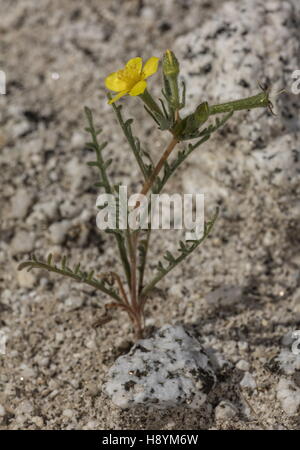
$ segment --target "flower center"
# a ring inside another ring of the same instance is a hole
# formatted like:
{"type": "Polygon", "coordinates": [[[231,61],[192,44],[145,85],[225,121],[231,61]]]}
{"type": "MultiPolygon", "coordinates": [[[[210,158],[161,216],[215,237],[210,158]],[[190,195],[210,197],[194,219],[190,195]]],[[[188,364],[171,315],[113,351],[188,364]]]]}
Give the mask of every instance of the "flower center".
{"type": "Polygon", "coordinates": [[[130,90],[137,82],[141,80],[141,74],[133,68],[126,68],[122,69],[117,72],[117,76],[119,80],[125,82],[127,85],[130,90]]]}

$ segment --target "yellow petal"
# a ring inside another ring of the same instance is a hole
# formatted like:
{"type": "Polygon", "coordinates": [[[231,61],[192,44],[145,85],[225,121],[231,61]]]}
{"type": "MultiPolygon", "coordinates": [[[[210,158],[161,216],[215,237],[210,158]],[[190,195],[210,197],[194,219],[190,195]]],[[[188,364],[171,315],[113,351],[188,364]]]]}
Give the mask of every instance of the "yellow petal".
{"type": "Polygon", "coordinates": [[[119,92],[118,94],[108,101],[108,104],[112,104],[113,103],[123,96],[127,94],[127,91],[121,91],[123,92],[119,92]]]}
{"type": "Polygon", "coordinates": [[[105,80],[105,85],[107,89],[118,92],[120,91],[124,91],[126,89],[127,85],[127,83],[123,80],[121,80],[118,76],[118,72],[114,72],[107,76],[105,80]]]}
{"type": "Polygon", "coordinates": [[[139,82],[135,84],[131,90],[130,89],[129,95],[133,96],[137,96],[143,93],[145,90],[147,86],[147,85],[146,81],[139,81],[139,82]]]}
{"type": "Polygon", "coordinates": [[[148,60],[145,64],[143,70],[143,74],[144,78],[147,78],[152,75],[157,71],[158,67],[159,58],[157,57],[152,57],[148,59],[148,60]]]}
{"type": "Polygon", "coordinates": [[[138,75],[141,73],[142,67],[142,59],[141,57],[137,57],[129,60],[126,65],[126,69],[127,69],[131,72],[136,75],[138,75]]]}

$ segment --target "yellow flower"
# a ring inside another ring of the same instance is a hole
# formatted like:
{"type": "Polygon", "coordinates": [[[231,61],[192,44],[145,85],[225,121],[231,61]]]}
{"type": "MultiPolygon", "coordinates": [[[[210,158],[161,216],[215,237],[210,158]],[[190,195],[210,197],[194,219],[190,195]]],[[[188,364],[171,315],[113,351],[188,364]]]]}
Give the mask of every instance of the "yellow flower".
{"type": "Polygon", "coordinates": [[[143,68],[142,63],[142,58],[137,57],[129,60],[126,65],[125,68],[111,74],[105,79],[106,88],[113,91],[117,92],[119,93],[108,102],[110,104],[114,102],[124,95],[128,94],[132,96],[137,96],[144,93],[148,83],[145,80],[156,72],[158,67],[159,58],[155,57],[151,57],[145,64],[143,68]]]}

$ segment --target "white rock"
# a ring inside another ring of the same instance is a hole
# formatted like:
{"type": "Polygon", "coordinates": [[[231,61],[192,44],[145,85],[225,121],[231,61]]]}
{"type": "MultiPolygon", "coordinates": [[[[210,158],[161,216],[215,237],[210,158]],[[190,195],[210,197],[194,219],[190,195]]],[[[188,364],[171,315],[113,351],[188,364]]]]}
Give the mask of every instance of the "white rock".
{"type": "Polygon", "coordinates": [[[289,375],[293,375],[296,371],[300,371],[300,352],[297,354],[293,353],[292,348],[293,343],[291,343],[291,347],[286,349],[283,349],[275,359],[278,363],[280,368],[283,373],[289,375]]]}
{"type": "Polygon", "coordinates": [[[277,386],[277,397],[281,404],[282,409],[289,415],[292,416],[297,414],[298,409],[300,405],[300,388],[295,385],[291,380],[285,378],[281,378],[277,386]]]}
{"type": "Polygon", "coordinates": [[[150,22],[151,24],[156,20],[155,15],[155,10],[149,6],[146,6],[142,8],[141,15],[142,18],[150,22]]]}
{"type": "Polygon", "coordinates": [[[217,406],[215,409],[215,416],[216,420],[228,420],[232,418],[237,415],[237,409],[233,404],[228,401],[221,401],[217,406]]]}
{"type": "Polygon", "coordinates": [[[60,206],[59,208],[61,216],[66,219],[74,218],[75,217],[81,212],[82,206],[82,205],[75,201],[73,201],[73,202],[68,199],[66,199],[60,206]]]}
{"type": "Polygon", "coordinates": [[[243,379],[241,380],[240,385],[242,388],[246,388],[254,390],[257,387],[256,382],[254,378],[249,372],[245,372],[243,379]]]}
{"type": "Polygon", "coordinates": [[[35,416],[31,418],[32,423],[33,423],[38,427],[40,428],[43,427],[44,423],[44,421],[42,417],[38,416],[35,416]]]}
{"type": "Polygon", "coordinates": [[[74,413],[73,410],[69,409],[65,409],[62,414],[67,417],[70,418],[72,418],[74,413]]]}
{"type": "Polygon", "coordinates": [[[296,185],[300,170],[300,159],[297,155],[297,147],[298,149],[297,140],[299,143],[300,133],[293,134],[288,134],[276,138],[264,150],[255,150],[252,154],[255,160],[257,171],[254,173],[259,181],[261,175],[257,175],[260,173],[264,174],[268,173],[270,181],[274,185],[278,186],[290,184],[291,185],[296,185]]]}
{"type": "Polygon", "coordinates": [[[4,417],[5,415],[5,409],[0,403],[0,417],[4,417]]]}
{"type": "Polygon", "coordinates": [[[67,163],[65,167],[66,171],[66,175],[70,178],[71,182],[71,190],[75,190],[81,187],[83,179],[85,178],[89,178],[91,175],[89,168],[75,157],[74,157],[67,163]]]}
{"type": "Polygon", "coordinates": [[[224,368],[228,368],[232,366],[232,364],[226,359],[222,353],[215,351],[211,348],[207,348],[206,352],[209,356],[211,363],[215,371],[220,371],[224,369],[224,368]]]}
{"type": "Polygon", "coordinates": [[[50,201],[36,204],[34,207],[34,211],[39,214],[41,214],[43,218],[45,218],[49,220],[52,220],[56,218],[58,209],[57,207],[57,203],[54,199],[50,201]]]}
{"type": "Polygon", "coordinates": [[[166,408],[175,407],[182,404],[193,408],[197,408],[206,401],[207,395],[214,385],[216,378],[208,356],[198,341],[184,330],[182,326],[165,325],[150,338],[138,341],[132,348],[128,354],[117,359],[109,371],[104,388],[105,392],[112,398],[113,403],[122,408],[134,407],[139,404],[149,405],[159,408],[166,408]]]}
{"type": "Polygon", "coordinates": [[[59,394],[59,390],[56,389],[54,390],[49,394],[49,398],[53,399],[59,394]]]}
{"type": "Polygon", "coordinates": [[[36,377],[36,374],[35,370],[28,366],[27,364],[23,363],[20,366],[21,376],[25,378],[32,378],[36,377]]]}
{"type": "Polygon", "coordinates": [[[20,402],[16,409],[19,415],[20,414],[30,414],[34,409],[32,403],[27,400],[24,400],[20,402]]]}
{"type": "Polygon", "coordinates": [[[72,379],[71,381],[70,379],[70,384],[74,389],[78,389],[80,385],[80,381],[76,379],[72,379]]]}
{"type": "Polygon", "coordinates": [[[238,343],[238,347],[240,351],[244,352],[245,350],[246,352],[249,347],[249,344],[245,341],[239,341],[238,343]]]}
{"type": "MultiPolygon", "coordinates": [[[[238,2],[230,1],[224,2],[212,17],[190,32],[179,37],[174,44],[174,48],[181,63],[181,73],[187,81],[189,105],[192,110],[197,104],[207,99],[215,103],[238,99],[259,91],[257,87],[257,80],[263,81],[267,78],[274,91],[279,91],[284,86],[291,87],[291,74],[298,65],[298,46],[297,39],[290,38],[297,30],[297,26],[292,5],[288,2],[279,0],[274,1],[275,8],[269,9],[263,0],[242,0],[238,2]],[[280,54],[284,59],[284,64],[280,58],[280,54]],[[287,41],[291,44],[287,48],[287,41]]],[[[245,118],[241,127],[241,117],[238,113],[231,123],[239,127],[239,136],[256,141],[259,137],[269,135],[271,130],[279,130],[282,123],[287,124],[293,131],[300,129],[299,122],[296,117],[289,118],[286,113],[286,102],[283,97],[278,100],[284,104],[285,108],[279,108],[279,117],[276,122],[269,114],[261,118],[262,110],[251,111],[244,114],[245,118]],[[252,120],[258,116],[260,120],[252,120]]],[[[296,106],[289,102],[289,107],[296,113],[296,106]]]]}
{"type": "Polygon", "coordinates": [[[4,251],[0,251],[0,264],[4,263],[6,259],[6,253],[4,251]]]}
{"type": "Polygon", "coordinates": [[[24,189],[20,187],[12,198],[11,205],[11,217],[13,218],[22,219],[26,217],[29,209],[32,204],[33,198],[31,194],[24,189]]]}
{"type": "Polygon", "coordinates": [[[247,361],[243,360],[239,360],[237,364],[236,365],[237,369],[244,371],[249,371],[250,365],[247,361]]]}
{"type": "Polygon", "coordinates": [[[26,133],[30,130],[31,126],[31,125],[28,121],[24,120],[11,126],[10,131],[12,137],[15,138],[19,137],[26,133]]]}
{"type": "Polygon", "coordinates": [[[50,359],[48,357],[44,357],[39,355],[38,354],[35,358],[36,363],[41,367],[47,367],[49,365],[50,359]]]}
{"type": "Polygon", "coordinates": [[[43,139],[41,138],[34,138],[36,139],[32,139],[28,142],[28,146],[30,150],[30,153],[35,154],[41,155],[42,154],[43,144],[43,139]]]}
{"type": "Polygon", "coordinates": [[[35,277],[32,273],[25,270],[20,270],[22,271],[17,270],[16,272],[17,278],[18,283],[20,287],[26,288],[30,288],[34,286],[36,278],[35,277]]]}
{"type": "Polygon", "coordinates": [[[178,283],[171,285],[168,292],[169,295],[173,297],[174,296],[180,298],[182,298],[182,291],[183,287],[182,284],[178,283]]]}
{"type": "Polygon", "coordinates": [[[63,342],[64,338],[64,334],[60,332],[56,332],[55,337],[56,342],[59,343],[63,342]]]}
{"type": "Polygon", "coordinates": [[[70,294],[70,290],[68,285],[66,282],[62,282],[58,287],[56,293],[57,297],[59,300],[63,300],[67,299],[67,298],[70,294]]]}
{"type": "Polygon", "coordinates": [[[95,420],[90,420],[90,421],[85,424],[87,425],[84,425],[83,429],[90,430],[100,429],[99,428],[99,423],[95,420]]]}
{"type": "Polygon", "coordinates": [[[72,296],[74,297],[70,297],[65,300],[65,305],[67,309],[67,310],[72,311],[70,310],[75,310],[79,308],[83,305],[84,299],[79,296],[72,296]]]}
{"type": "Polygon", "coordinates": [[[83,134],[83,133],[77,131],[73,133],[71,140],[71,147],[74,148],[80,148],[84,146],[86,141],[85,137],[83,134]]]}
{"type": "Polygon", "coordinates": [[[281,340],[281,344],[285,347],[289,347],[291,350],[291,347],[294,341],[295,341],[295,337],[294,333],[296,332],[292,331],[289,331],[283,336],[281,340]]]}
{"type": "Polygon", "coordinates": [[[85,342],[85,346],[89,349],[94,350],[98,347],[97,346],[95,339],[87,339],[85,342]]]}
{"type": "Polygon", "coordinates": [[[34,243],[35,239],[33,234],[25,232],[26,231],[18,231],[15,235],[11,243],[11,251],[13,255],[16,255],[20,253],[30,253],[34,248],[34,243]]]}
{"type": "MultiPolygon", "coordinates": [[[[291,77],[293,72],[298,66],[298,40],[292,37],[297,35],[297,23],[291,2],[275,0],[270,10],[264,0],[223,1],[214,15],[189,33],[180,36],[175,42],[173,46],[181,65],[181,73],[187,84],[187,104],[191,113],[200,102],[206,100],[212,105],[253,95],[260,92],[256,81],[266,82],[273,92],[278,92],[285,86],[290,90],[292,85],[291,77]],[[287,48],[286,42],[291,43],[287,48]]],[[[191,155],[189,170],[182,174],[184,191],[189,193],[198,192],[204,193],[209,200],[221,199],[227,202],[239,202],[233,192],[235,186],[247,184],[246,173],[250,173],[257,185],[267,182],[267,187],[274,184],[282,189],[298,183],[300,164],[300,158],[297,158],[300,136],[299,114],[297,108],[297,97],[290,93],[270,99],[278,104],[276,120],[262,108],[235,113],[229,121],[231,142],[221,137],[219,131],[198,151],[191,155]]]]}
{"type": "Polygon", "coordinates": [[[65,241],[66,235],[71,226],[71,225],[70,221],[66,220],[62,220],[64,221],[53,223],[49,228],[49,235],[51,240],[53,244],[61,244],[65,241]]]}

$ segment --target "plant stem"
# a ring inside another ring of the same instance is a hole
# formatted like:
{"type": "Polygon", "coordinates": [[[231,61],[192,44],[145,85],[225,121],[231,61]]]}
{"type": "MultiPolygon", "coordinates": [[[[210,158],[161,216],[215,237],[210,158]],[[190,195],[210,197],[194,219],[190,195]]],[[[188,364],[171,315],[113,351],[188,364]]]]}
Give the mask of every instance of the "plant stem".
{"type": "Polygon", "coordinates": [[[146,263],[148,250],[149,246],[150,239],[151,233],[151,229],[150,227],[147,231],[147,235],[144,250],[144,254],[142,259],[140,268],[139,269],[140,273],[139,278],[138,293],[139,295],[143,288],[143,286],[144,276],[146,263]]]}
{"type": "Polygon", "coordinates": [[[145,93],[140,94],[140,97],[148,108],[152,111],[161,116],[163,116],[162,110],[160,108],[151,95],[147,89],[143,92],[145,93]]]}
{"type": "MultiPolygon", "coordinates": [[[[174,136],[171,141],[153,171],[149,179],[145,181],[144,185],[141,192],[142,195],[146,195],[151,188],[155,180],[163,166],[163,165],[175,147],[178,141],[174,136]]],[[[143,280],[146,263],[148,249],[149,247],[149,241],[150,237],[151,229],[147,232],[147,240],[145,249],[145,253],[140,274],[138,290],[138,296],[141,291],[143,287],[143,280]]],[[[134,233],[136,241],[135,242],[135,246],[134,250],[136,254],[137,241],[138,237],[138,233],[134,233]]],[[[180,119],[178,110],[176,110],[175,115],[177,121],[181,120],[180,119]]],[[[139,204],[137,203],[136,207],[139,204]]]]}
{"type": "Polygon", "coordinates": [[[134,232],[133,232],[131,236],[130,235],[132,251],[131,260],[131,292],[132,306],[137,313],[140,313],[138,312],[137,291],[137,278],[136,274],[137,270],[137,246],[138,234],[134,232]]]}
{"type": "MultiPolygon", "coordinates": [[[[131,257],[131,289],[132,307],[136,312],[139,318],[141,318],[143,313],[140,304],[140,297],[138,301],[137,282],[136,272],[137,268],[137,250],[138,234],[140,233],[133,231],[131,238],[131,248],[132,252],[131,257]]],[[[151,188],[155,180],[163,166],[164,163],[178,142],[177,138],[173,138],[167,147],[155,168],[152,173],[150,177],[145,183],[142,189],[141,194],[146,195],[151,188]]],[[[139,203],[138,201],[135,207],[138,207],[139,203]]]]}
{"type": "Polygon", "coordinates": [[[127,306],[129,306],[129,303],[128,298],[125,291],[123,284],[120,277],[117,273],[113,272],[110,272],[111,276],[114,277],[118,285],[119,289],[120,292],[123,297],[124,301],[127,306]]]}
{"type": "MultiPolygon", "coordinates": [[[[132,234],[128,233],[127,236],[130,254],[131,266],[131,273],[130,285],[132,308],[135,314],[137,329],[137,335],[141,337],[142,335],[142,328],[141,319],[143,319],[143,308],[141,308],[137,286],[137,247],[139,232],[134,230],[132,234]]],[[[150,177],[144,183],[141,193],[143,195],[147,195],[168,157],[178,142],[178,140],[173,137],[153,171],[150,177]]],[[[141,96],[146,104],[151,108],[150,103],[146,102],[154,102],[154,106],[152,103],[152,111],[156,104],[150,95],[146,90],[145,93],[141,96]]],[[[137,202],[135,208],[139,207],[139,202],[137,202]]]]}
{"type": "Polygon", "coordinates": [[[127,282],[129,284],[130,279],[131,275],[129,262],[127,256],[125,247],[124,242],[122,237],[118,235],[115,235],[116,237],[118,248],[121,259],[127,282]]]}
{"type": "Polygon", "coordinates": [[[136,339],[142,339],[143,337],[143,328],[144,328],[141,323],[139,319],[136,324],[137,325],[136,328],[135,333],[136,339]]]}
{"type": "MultiPolygon", "coordinates": [[[[150,177],[144,184],[142,189],[140,193],[142,195],[147,195],[148,192],[151,188],[155,180],[163,166],[168,157],[176,145],[179,141],[175,138],[173,137],[171,141],[161,157],[158,163],[154,169],[150,177]]],[[[137,204],[136,208],[139,205],[137,204]]]]}

